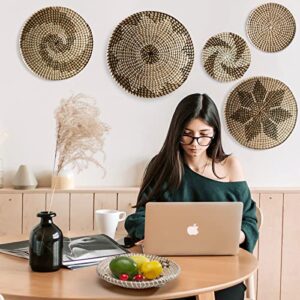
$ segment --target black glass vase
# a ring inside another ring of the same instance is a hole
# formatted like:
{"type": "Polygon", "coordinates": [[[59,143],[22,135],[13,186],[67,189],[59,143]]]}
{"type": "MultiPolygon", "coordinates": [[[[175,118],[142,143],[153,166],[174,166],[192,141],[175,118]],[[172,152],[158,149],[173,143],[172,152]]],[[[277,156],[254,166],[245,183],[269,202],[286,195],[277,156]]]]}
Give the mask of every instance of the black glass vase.
{"type": "Polygon", "coordinates": [[[41,218],[40,223],[32,229],[30,236],[29,243],[30,266],[33,271],[42,272],[50,272],[59,270],[62,264],[62,259],[63,237],[62,231],[53,223],[52,218],[56,216],[55,212],[43,211],[36,215],[41,218]]]}

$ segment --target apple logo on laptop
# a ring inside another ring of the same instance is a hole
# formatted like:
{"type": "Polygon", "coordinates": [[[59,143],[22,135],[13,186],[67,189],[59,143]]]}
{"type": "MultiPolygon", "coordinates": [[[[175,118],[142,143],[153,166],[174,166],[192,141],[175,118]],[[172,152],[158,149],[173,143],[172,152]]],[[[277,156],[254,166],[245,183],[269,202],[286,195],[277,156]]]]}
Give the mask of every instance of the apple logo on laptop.
{"type": "Polygon", "coordinates": [[[187,231],[188,235],[192,236],[197,235],[199,234],[199,230],[197,224],[193,224],[193,225],[187,227],[187,231]]]}

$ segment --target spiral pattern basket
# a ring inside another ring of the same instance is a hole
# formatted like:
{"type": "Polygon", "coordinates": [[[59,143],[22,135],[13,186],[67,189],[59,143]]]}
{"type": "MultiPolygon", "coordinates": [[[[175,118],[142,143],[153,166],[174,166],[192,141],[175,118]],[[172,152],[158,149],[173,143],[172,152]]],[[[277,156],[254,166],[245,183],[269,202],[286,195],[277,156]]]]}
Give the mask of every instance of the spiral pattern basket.
{"type": "Polygon", "coordinates": [[[249,37],[253,44],[258,48],[263,51],[268,52],[276,52],[282,50],[288,46],[292,41],[295,35],[296,27],[295,19],[290,11],[285,7],[279,4],[275,3],[267,3],[258,7],[251,12],[248,18],[246,25],[246,30],[249,37]]]}
{"type": "Polygon", "coordinates": [[[232,81],[242,77],[249,67],[250,66],[251,58],[250,50],[245,40],[238,35],[230,32],[224,32],[216,35],[210,38],[206,43],[202,51],[202,61],[205,69],[210,76],[215,79],[222,82],[232,81]]]}
{"type": "Polygon", "coordinates": [[[297,118],[297,106],[296,101],[290,89],[282,81],[267,77],[253,77],[241,83],[230,93],[225,106],[225,118],[229,131],[238,142],[247,147],[257,149],[266,149],[274,147],[284,142],[292,132],[295,126],[297,118]]]}
{"type": "Polygon", "coordinates": [[[64,7],[47,7],[36,12],[26,23],[22,31],[20,42],[21,53],[26,64],[36,74],[46,79],[53,80],[62,80],[73,76],[79,73],[86,65],[91,57],[93,46],[93,39],[91,29],[82,17],[72,10],[64,7]]]}
{"type": "MultiPolygon", "coordinates": [[[[146,257],[151,261],[155,260],[160,262],[163,268],[163,275],[156,279],[151,280],[137,281],[124,281],[114,278],[109,268],[109,264],[114,257],[108,258],[100,262],[96,269],[97,273],[100,277],[102,279],[114,285],[120,286],[125,288],[134,289],[145,289],[155,287],[160,287],[164,285],[170,281],[175,279],[180,273],[180,267],[174,262],[166,258],[148,254],[142,254],[146,257]]],[[[121,256],[126,256],[131,257],[129,256],[141,255],[140,253],[129,253],[121,256]]]]}
{"type": "Polygon", "coordinates": [[[191,38],[188,32],[180,22],[171,16],[157,11],[144,11],[132,15],[128,17],[119,24],[114,31],[110,40],[108,50],[108,62],[112,75],[121,86],[131,93],[141,97],[152,98],[161,96],[170,93],[182,85],[187,78],[193,65],[194,55],[194,50],[191,38]]]}

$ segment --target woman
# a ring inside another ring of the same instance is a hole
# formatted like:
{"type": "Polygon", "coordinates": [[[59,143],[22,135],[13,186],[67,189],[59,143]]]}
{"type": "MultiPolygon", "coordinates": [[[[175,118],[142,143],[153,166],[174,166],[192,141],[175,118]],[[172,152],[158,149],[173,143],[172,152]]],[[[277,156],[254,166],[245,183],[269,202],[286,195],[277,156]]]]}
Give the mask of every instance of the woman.
{"type": "MultiPolygon", "coordinates": [[[[248,186],[244,179],[242,170],[237,158],[224,153],[221,141],[221,125],[217,107],[207,94],[193,94],[184,98],[178,105],[172,118],[168,133],[162,149],[151,161],[146,170],[138,197],[135,213],[127,217],[125,227],[131,237],[136,241],[144,239],[145,204],[150,201],[182,201],[186,202],[193,201],[227,201],[243,201],[243,211],[242,226],[240,234],[240,247],[252,252],[258,237],[258,233],[256,221],[256,209],[255,204],[252,200],[248,186]]],[[[245,284],[241,283],[235,286],[215,293],[216,300],[239,300],[244,299],[245,284]]]]}

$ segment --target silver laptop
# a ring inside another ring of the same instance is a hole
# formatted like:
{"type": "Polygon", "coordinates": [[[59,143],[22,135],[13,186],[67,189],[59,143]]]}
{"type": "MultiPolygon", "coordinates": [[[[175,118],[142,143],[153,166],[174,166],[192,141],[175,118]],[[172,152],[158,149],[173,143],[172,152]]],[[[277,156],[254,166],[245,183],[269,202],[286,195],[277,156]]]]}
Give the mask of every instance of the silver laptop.
{"type": "Polygon", "coordinates": [[[148,202],[146,206],[145,229],[144,252],[149,254],[164,255],[233,255],[238,254],[239,248],[239,239],[241,227],[243,204],[240,202],[148,202]]]}

